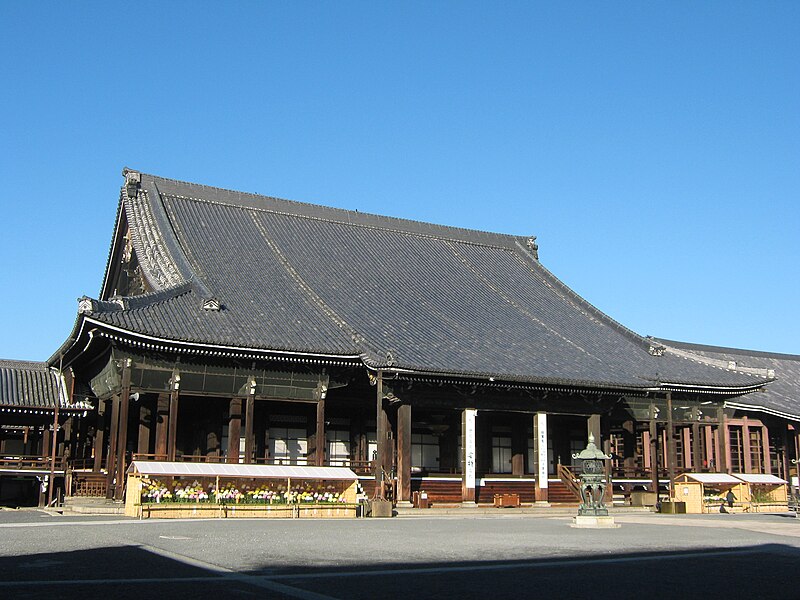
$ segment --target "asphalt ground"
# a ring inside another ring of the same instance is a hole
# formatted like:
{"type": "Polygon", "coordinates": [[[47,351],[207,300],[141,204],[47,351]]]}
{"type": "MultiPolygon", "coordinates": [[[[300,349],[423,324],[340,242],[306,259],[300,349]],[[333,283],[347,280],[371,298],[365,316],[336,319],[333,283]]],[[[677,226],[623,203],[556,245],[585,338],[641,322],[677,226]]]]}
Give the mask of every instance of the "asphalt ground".
{"type": "Polygon", "coordinates": [[[449,598],[544,598],[548,599],[643,598],[800,599],[800,521],[791,513],[776,515],[705,515],[699,516],[636,514],[616,516],[619,528],[606,530],[574,529],[570,517],[517,515],[505,511],[496,515],[344,520],[221,520],[147,521],[102,517],[66,517],[35,511],[4,511],[0,511],[0,598],[162,599],[249,598],[296,598],[312,600],[449,598]]]}

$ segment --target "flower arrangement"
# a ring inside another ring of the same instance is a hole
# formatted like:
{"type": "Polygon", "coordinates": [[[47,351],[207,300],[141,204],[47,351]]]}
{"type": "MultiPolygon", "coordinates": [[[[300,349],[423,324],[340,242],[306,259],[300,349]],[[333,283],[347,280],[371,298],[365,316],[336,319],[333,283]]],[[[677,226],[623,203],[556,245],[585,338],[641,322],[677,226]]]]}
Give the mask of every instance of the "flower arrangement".
{"type": "Polygon", "coordinates": [[[218,489],[212,484],[205,486],[198,481],[187,484],[173,481],[172,485],[156,480],[145,480],[141,495],[141,503],[206,503],[211,502],[221,504],[336,504],[345,502],[343,494],[332,485],[325,486],[306,483],[295,485],[288,489],[285,484],[263,484],[253,489],[248,489],[246,485],[241,489],[232,483],[227,483],[218,489]]]}

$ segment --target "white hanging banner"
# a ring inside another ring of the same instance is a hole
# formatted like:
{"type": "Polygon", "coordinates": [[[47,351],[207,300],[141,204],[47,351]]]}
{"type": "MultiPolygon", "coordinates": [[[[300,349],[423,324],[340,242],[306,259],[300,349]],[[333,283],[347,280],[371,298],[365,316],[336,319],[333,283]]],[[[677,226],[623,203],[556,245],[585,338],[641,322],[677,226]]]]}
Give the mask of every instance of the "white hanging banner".
{"type": "Polygon", "coordinates": [[[538,463],[537,475],[539,488],[548,488],[548,460],[547,427],[547,413],[536,413],[536,435],[538,463]]]}
{"type": "Polygon", "coordinates": [[[476,486],[476,422],[477,409],[465,409],[465,435],[464,443],[465,461],[464,468],[466,488],[470,488],[474,489],[476,486]]]}

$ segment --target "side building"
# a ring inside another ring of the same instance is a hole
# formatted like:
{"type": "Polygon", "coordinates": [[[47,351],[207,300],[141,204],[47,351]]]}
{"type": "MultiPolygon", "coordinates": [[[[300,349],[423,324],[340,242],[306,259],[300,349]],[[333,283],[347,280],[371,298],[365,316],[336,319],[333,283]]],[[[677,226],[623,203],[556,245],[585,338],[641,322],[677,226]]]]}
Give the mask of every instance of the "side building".
{"type": "MultiPolygon", "coordinates": [[[[122,498],[125,469],[131,460],[326,465],[348,465],[363,476],[364,491],[408,504],[414,491],[424,489],[434,502],[491,502],[495,493],[518,493],[523,502],[575,501],[569,491],[571,455],[585,446],[589,433],[613,454],[616,491],[661,488],[683,470],[730,470],[734,465],[728,451],[729,411],[763,396],[775,377],[770,368],[741,368],[735,364],[718,365],[675,345],[639,336],[605,315],[559,281],[540,263],[535,239],[454,228],[330,208],[170,180],[126,169],[107,267],[98,298],[81,298],[73,333],[49,360],[74,382],[72,400],[95,406],[86,423],[93,482],[103,481],[106,496],[122,498]]],[[[796,453],[796,433],[786,425],[800,417],[796,402],[773,421],[764,421],[770,448],[742,467],[785,474],[796,453]]],[[[77,486],[90,480],[86,473],[74,481],[77,486]]]]}
{"type": "Polygon", "coordinates": [[[64,378],[58,369],[43,362],[0,360],[0,505],[44,505],[70,486],[64,483],[68,470],[86,468],[84,460],[92,452],[88,414],[93,408],[85,399],[73,404],[71,400],[72,381],[64,378]]]}

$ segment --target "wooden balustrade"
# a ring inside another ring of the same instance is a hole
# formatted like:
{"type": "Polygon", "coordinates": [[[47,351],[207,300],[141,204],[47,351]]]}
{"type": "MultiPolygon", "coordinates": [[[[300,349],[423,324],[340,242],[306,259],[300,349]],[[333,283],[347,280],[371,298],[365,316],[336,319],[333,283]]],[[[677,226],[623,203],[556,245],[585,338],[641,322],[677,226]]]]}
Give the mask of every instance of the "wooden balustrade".
{"type": "MultiPolygon", "coordinates": [[[[0,469],[6,469],[24,471],[36,471],[49,470],[51,467],[51,458],[38,456],[26,456],[0,456],[0,469]]],[[[62,471],[65,469],[65,459],[62,457],[57,457],[55,461],[55,470],[62,471]]]]}

